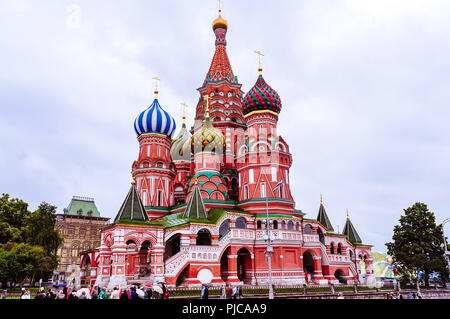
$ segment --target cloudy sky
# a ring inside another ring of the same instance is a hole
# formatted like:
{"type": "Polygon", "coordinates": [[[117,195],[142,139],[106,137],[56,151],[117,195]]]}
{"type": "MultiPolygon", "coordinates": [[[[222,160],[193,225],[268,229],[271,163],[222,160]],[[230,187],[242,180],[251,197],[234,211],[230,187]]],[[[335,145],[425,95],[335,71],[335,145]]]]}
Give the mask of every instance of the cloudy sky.
{"type": "MultiPolygon", "coordinates": [[[[385,251],[384,243],[391,240],[393,229],[404,209],[419,201],[426,203],[435,214],[439,223],[450,216],[450,0],[301,0],[295,1],[223,0],[223,15],[229,22],[227,50],[233,69],[246,93],[257,78],[257,58],[253,51],[259,48],[263,53],[264,78],[281,95],[283,106],[279,121],[279,132],[289,144],[294,161],[291,171],[291,188],[297,207],[312,218],[316,218],[321,194],[335,230],[342,230],[348,209],[352,220],[364,242],[375,246],[374,251],[385,251]]],[[[74,195],[93,197],[103,216],[114,217],[130,185],[130,168],[139,151],[133,127],[134,118],[153,101],[153,76],[160,76],[160,102],[180,123],[183,100],[189,104],[188,121],[192,123],[198,92],[211,62],[214,49],[214,35],[210,25],[217,15],[217,0],[164,1],[0,0],[0,191],[29,202],[32,210],[43,200],[56,205],[61,213],[74,195]]],[[[450,234],[449,222],[444,230],[450,234]]]]}

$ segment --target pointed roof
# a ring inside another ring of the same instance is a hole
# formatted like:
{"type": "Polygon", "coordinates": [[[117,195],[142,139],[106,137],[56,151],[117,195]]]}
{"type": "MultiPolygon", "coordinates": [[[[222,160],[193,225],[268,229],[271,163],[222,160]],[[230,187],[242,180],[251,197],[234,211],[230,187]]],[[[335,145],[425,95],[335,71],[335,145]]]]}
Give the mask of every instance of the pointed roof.
{"type": "Polygon", "coordinates": [[[342,234],[345,235],[346,235],[347,239],[352,243],[362,243],[362,241],[355,228],[350,220],[348,213],[347,214],[347,218],[342,234]]]}
{"type": "Polygon", "coordinates": [[[216,36],[215,48],[215,52],[208,72],[205,81],[213,81],[215,82],[223,80],[228,80],[230,83],[237,84],[237,82],[233,73],[226,49],[226,36],[228,25],[219,12],[219,18],[214,21],[213,25],[213,30],[216,36]]]}
{"type": "Polygon", "coordinates": [[[194,185],[192,187],[192,193],[189,202],[183,215],[184,218],[205,219],[207,219],[206,209],[200,192],[199,186],[197,180],[194,185]]]}
{"type": "Polygon", "coordinates": [[[133,220],[146,221],[148,220],[148,216],[143,205],[137,190],[135,183],[132,184],[129,191],[119,211],[114,220],[115,223],[121,220],[133,220]]]}
{"type": "Polygon", "coordinates": [[[326,227],[329,232],[333,232],[334,230],[330,221],[328,217],[325,209],[323,204],[322,197],[321,199],[320,206],[318,214],[317,219],[322,225],[326,227]]]}
{"type": "Polygon", "coordinates": [[[227,53],[225,45],[216,45],[215,51],[211,65],[207,74],[206,81],[215,81],[215,82],[223,80],[227,80],[231,83],[236,84],[236,82],[227,53]]]}

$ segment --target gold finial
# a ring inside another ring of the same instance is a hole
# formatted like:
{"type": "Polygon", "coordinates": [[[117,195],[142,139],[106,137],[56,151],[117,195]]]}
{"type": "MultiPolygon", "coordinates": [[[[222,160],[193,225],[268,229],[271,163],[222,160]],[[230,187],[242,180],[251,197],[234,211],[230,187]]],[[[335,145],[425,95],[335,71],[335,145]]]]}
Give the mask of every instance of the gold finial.
{"type": "Polygon", "coordinates": [[[214,30],[217,28],[222,28],[226,29],[228,28],[228,24],[226,20],[222,18],[221,13],[221,0],[218,0],[219,14],[218,18],[215,20],[214,20],[212,25],[214,30]]]}
{"type": "Polygon", "coordinates": [[[154,93],[155,95],[155,99],[159,98],[158,97],[158,93],[159,93],[158,89],[158,85],[160,80],[160,78],[156,77],[151,78],[155,81],[155,89],[154,93]]]}
{"type": "Polygon", "coordinates": [[[198,184],[198,177],[196,172],[195,175],[195,184],[198,184]]]}
{"type": "Polygon", "coordinates": [[[132,184],[136,184],[135,175],[135,167],[133,167],[132,172],[132,184]]]}
{"type": "Polygon", "coordinates": [[[183,117],[182,117],[184,125],[186,122],[186,109],[187,105],[184,101],[183,103],[180,104],[183,106],[183,117]]]}
{"type": "Polygon", "coordinates": [[[206,108],[205,110],[206,114],[205,118],[209,117],[209,97],[208,95],[204,95],[204,98],[206,102],[206,108]]]}
{"type": "Polygon", "coordinates": [[[259,64],[259,66],[258,71],[261,76],[262,74],[262,70],[263,70],[262,68],[261,57],[265,55],[260,51],[258,50],[253,51],[257,54],[258,54],[259,64]]]}
{"type": "Polygon", "coordinates": [[[347,219],[349,219],[349,215],[348,208],[347,209],[347,213],[346,216],[347,214],[347,219]]]}
{"type": "Polygon", "coordinates": [[[320,196],[320,204],[323,205],[322,193],[320,196]]]}

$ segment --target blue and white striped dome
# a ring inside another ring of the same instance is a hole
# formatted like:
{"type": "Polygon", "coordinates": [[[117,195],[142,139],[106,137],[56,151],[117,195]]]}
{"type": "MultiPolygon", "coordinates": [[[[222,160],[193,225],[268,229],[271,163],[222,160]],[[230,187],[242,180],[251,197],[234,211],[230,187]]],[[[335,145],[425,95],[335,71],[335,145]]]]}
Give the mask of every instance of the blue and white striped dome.
{"type": "Polygon", "coordinates": [[[157,133],[166,135],[171,137],[174,132],[176,128],[176,124],[174,118],[161,107],[157,99],[155,99],[148,109],[139,114],[135,120],[134,124],[134,128],[137,136],[147,133],[157,133]]]}

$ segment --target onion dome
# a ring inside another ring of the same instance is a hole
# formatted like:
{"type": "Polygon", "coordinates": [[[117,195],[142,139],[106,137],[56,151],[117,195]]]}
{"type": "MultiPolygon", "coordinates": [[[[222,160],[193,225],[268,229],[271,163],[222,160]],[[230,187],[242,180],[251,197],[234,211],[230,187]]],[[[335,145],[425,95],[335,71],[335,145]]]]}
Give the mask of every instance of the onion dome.
{"type": "Polygon", "coordinates": [[[220,131],[213,127],[209,117],[209,111],[207,108],[206,113],[206,117],[205,121],[200,129],[192,136],[191,141],[191,148],[192,154],[199,151],[206,152],[220,152],[225,153],[226,145],[224,137],[220,131]]]}
{"type": "Polygon", "coordinates": [[[134,123],[134,128],[137,136],[148,133],[156,133],[166,135],[170,138],[174,132],[176,128],[176,124],[174,118],[160,106],[157,97],[149,107],[137,116],[134,123]]]}
{"type": "Polygon", "coordinates": [[[222,18],[221,14],[221,10],[219,10],[219,16],[218,18],[214,20],[212,25],[213,29],[214,30],[218,28],[228,29],[228,24],[226,20],[222,18]]]}
{"type": "Polygon", "coordinates": [[[183,117],[183,122],[182,127],[179,133],[173,140],[170,151],[171,157],[173,161],[178,161],[183,160],[190,161],[191,157],[191,149],[190,144],[191,140],[191,136],[186,127],[185,120],[184,122],[185,117],[183,117]]]}
{"type": "Polygon", "coordinates": [[[256,83],[250,91],[245,95],[244,100],[244,106],[243,111],[244,115],[254,111],[271,111],[277,113],[279,113],[282,107],[281,100],[277,92],[268,85],[260,74],[257,79],[256,83]]]}

